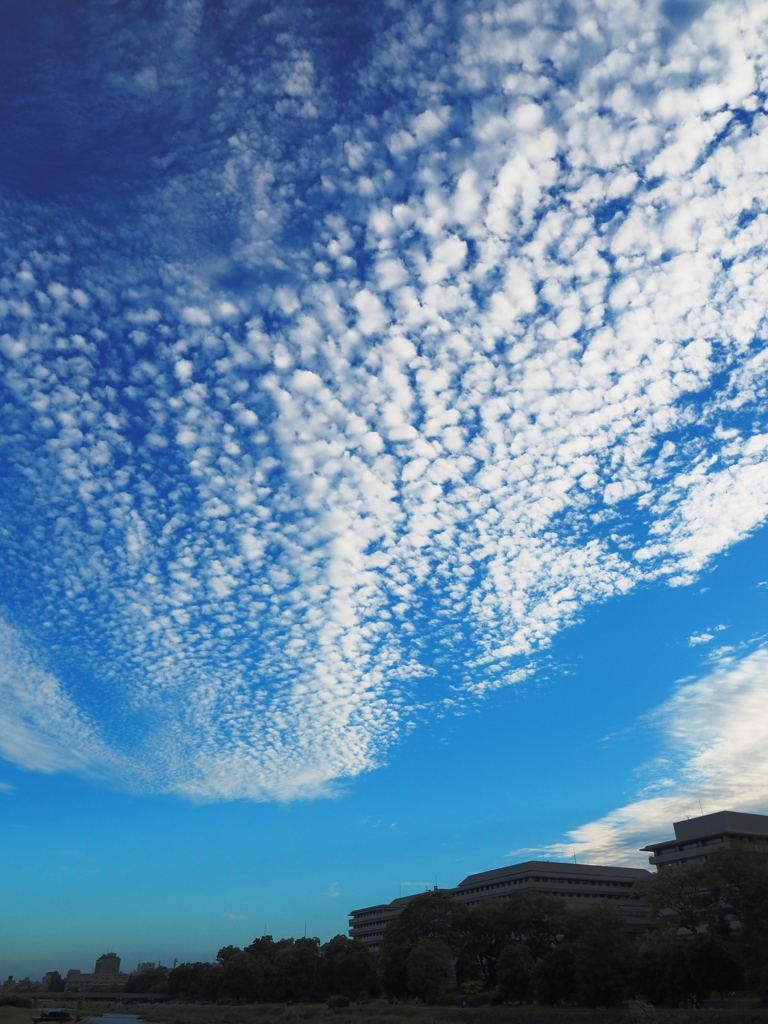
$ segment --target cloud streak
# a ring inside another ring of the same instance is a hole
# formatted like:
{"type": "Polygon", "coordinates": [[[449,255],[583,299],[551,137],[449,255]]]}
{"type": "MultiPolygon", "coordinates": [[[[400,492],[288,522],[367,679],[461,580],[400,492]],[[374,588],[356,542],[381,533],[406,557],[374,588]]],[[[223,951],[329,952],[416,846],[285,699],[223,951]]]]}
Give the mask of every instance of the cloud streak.
{"type": "MultiPolygon", "coordinates": [[[[566,27],[556,6],[465,4],[450,18],[431,7],[387,8],[369,36],[359,24],[343,73],[322,50],[323,16],[313,9],[304,35],[279,7],[270,17],[254,4],[229,4],[207,50],[191,8],[171,3],[152,39],[179,29],[179,43],[139,60],[146,37],[137,21],[115,34],[93,74],[118,97],[115,127],[140,115],[165,125],[166,152],[145,150],[137,195],[115,210],[117,232],[102,226],[113,199],[81,199],[84,173],[75,160],[55,199],[9,192],[3,204],[9,239],[2,278],[4,419],[2,446],[10,483],[1,501],[9,648],[0,682],[12,736],[5,756],[29,767],[100,772],[131,786],[211,798],[287,799],[332,793],[335,781],[373,768],[425,710],[456,706],[525,677],[538,653],[591,603],[620,596],[644,580],[688,584],[712,557],[763,523],[768,509],[764,368],[765,123],[759,107],[765,71],[766,11],[760,4],[713,3],[683,31],[659,9],[629,2],[610,8],[572,3],[566,27]],[[54,707],[46,735],[81,730],[80,754],[58,761],[30,738],[38,707],[20,680],[37,671],[54,707]],[[170,98],[174,88],[195,114],[185,128],[170,98]],[[235,51],[224,44],[235,24],[249,28],[235,51]],[[257,24],[269,43],[255,48],[257,24]]],[[[120,154],[98,180],[128,180],[120,154]]]]}
{"type": "Polygon", "coordinates": [[[575,850],[584,860],[642,863],[646,856],[637,852],[643,845],[671,834],[671,822],[700,813],[700,804],[706,812],[728,808],[766,814],[765,781],[767,767],[766,742],[768,732],[768,651],[761,649],[742,658],[724,657],[710,674],[695,682],[684,685],[650,716],[664,737],[665,750],[655,763],[640,768],[638,774],[652,779],[641,791],[636,800],[568,833],[570,841],[550,847],[547,852],[557,857],[569,857],[575,850]]]}

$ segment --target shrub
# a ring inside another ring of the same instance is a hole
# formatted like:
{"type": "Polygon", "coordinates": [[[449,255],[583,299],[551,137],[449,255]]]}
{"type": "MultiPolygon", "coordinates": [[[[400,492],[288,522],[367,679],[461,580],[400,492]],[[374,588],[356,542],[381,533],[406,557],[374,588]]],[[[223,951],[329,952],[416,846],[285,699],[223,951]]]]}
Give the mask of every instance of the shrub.
{"type": "Polygon", "coordinates": [[[455,992],[448,992],[450,993],[445,993],[438,998],[438,1006],[447,1006],[451,1007],[462,1006],[466,999],[466,996],[455,992]]]}
{"type": "Polygon", "coordinates": [[[333,995],[328,998],[327,1004],[330,1009],[336,1009],[345,1008],[350,1005],[350,1000],[347,996],[341,995],[333,995]]]}
{"type": "Polygon", "coordinates": [[[0,996],[0,1005],[10,1006],[19,1008],[28,1009],[32,1008],[32,1000],[23,996],[7,995],[5,996],[0,996]]]}
{"type": "Polygon", "coordinates": [[[629,1024],[655,1024],[658,1017],[655,1007],[649,1002],[642,1000],[635,1000],[629,1003],[627,1015],[629,1024]]]}

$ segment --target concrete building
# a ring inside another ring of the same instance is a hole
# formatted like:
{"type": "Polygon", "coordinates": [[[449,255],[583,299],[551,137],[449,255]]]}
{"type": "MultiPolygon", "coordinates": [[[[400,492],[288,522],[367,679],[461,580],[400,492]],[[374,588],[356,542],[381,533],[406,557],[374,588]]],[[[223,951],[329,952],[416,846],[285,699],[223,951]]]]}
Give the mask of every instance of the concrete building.
{"type": "Polygon", "coordinates": [[[124,984],[129,975],[120,972],[120,958],[113,952],[101,955],[96,961],[93,973],[84,973],[76,969],[68,970],[65,981],[65,990],[70,991],[82,991],[88,988],[98,987],[106,989],[124,984]]]}
{"type": "Polygon", "coordinates": [[[120,972],[120,967],[121,959],[113,952],[101,955],[97,960],[94,969],[94,974],[98,976],[117,976],[120,972]]]}
{"type": "Polygon", "coordinates": [[[704,860],[714,851],[728,846],[735,842],[748,843],[752,849],[768,856],[768,816],[764,815],[729,811],[720,811],[673,823],[675,838],[645,846],[642,850],[650,853],[649,862],[659,870],[704,860]]]}
{"type": "MultiPolygon", "coordinates": [[[[460,902],[473,906],[484,899],[506,898],[514,892],[527,890],[548,894],[562,899],[569,909],[581,909],[600,901],[607,901],[625,916],[632,931],[646,931],[649,926],[647,905],[631,897],[631,889],[637,881],[651,877],[651,873],[644,869],[536,861],[530,861],[467,876],[456,888],[435,891],[447,893],[460,902]]],[[[388,903],[355,910],[350,913],[350,937],[361,939],[372,951],[378,951],[387,924],[398,917],[412,900],[417,898],[417,894],[400,898],[388,903]]]]}

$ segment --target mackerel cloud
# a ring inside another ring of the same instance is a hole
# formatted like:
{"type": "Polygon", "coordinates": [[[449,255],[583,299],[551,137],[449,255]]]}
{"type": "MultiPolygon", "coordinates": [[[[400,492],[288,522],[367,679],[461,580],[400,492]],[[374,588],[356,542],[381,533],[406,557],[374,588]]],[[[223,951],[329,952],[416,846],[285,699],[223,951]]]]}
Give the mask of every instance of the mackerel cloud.
{"type": "Polygon", "coordinates": [[[419,713],[454,707],[521,679],[554,636],[588,607],[655,578],[684,586],[714,556],[763,522],[768,512],[765,350],[768,3],[593,3],[389,4],[339,37],[332,11],[230,5],[168,4],[150,27],[131,9],[87,8],[85,67],[33,78],[3,131],[18,143],[18,174],[6,178],[0,348],[4,389],[0,526],[5,584],[0,669],[3,756],[31,769],[77,771],[143,790],[179,792],[198,799],[310,797],[378,764],[419,713]],[[70,135],[28,128],[28,110],[44,110],[70,135]],[[78,737],[54,755],[48,739],[78,737]]]}

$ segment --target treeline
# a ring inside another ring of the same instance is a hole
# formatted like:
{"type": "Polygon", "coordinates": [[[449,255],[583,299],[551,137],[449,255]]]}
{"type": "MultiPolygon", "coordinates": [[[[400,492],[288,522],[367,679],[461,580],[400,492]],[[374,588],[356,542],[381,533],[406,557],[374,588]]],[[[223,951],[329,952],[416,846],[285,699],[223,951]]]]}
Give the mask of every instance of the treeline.
{"type": "MultiPolygon", "coordinates": [[[[757,990],[768,1003],[768,860],[743,845],[713,853],[706,861],[666,870],[635,886],[634,895],[649,905],[653,927],[650,934],[631,934],[621,913],[607,902],[571,912],[560,899],[530,891],[513,892],[508,898],[482,900],[472,908],[436,891],[416,897],[386,929],[380,954],[374,956],[362,942],[339,935],[322,946],[318,939],[258,939],[243,949],[231,946],[220,949],[215,964],[183,964],[160,977],[142,979],[167,989],[168,995],[203,1001],[253,1001],[356,1000],[379,996],[437,1003],[477,1005],[505,1002],[610,1006],[637,996],[662,1004],[698,1003],[713,993],[721,994],[744,989],[757,990]]],[[[152,991],[140,977],[131,980],[135,991],[152,991]]]]}
{"type": "Polygon", "coordinates": [[[125,986],[125,992],[149,992],[183,998],[190,1001],[279,1002],[321,1001],[334,996],[340,1001],[365,998],[366,993],[378,994],[379,988],[376,959],[363,943],[339,935],[322,945],[317,938],[281,939],[276,941],[270,936],[260,937],[244,948],[227,946],[219,950],[215,963],[183,963],[173,969],[158,968],[133,977],[125,986]]]}

